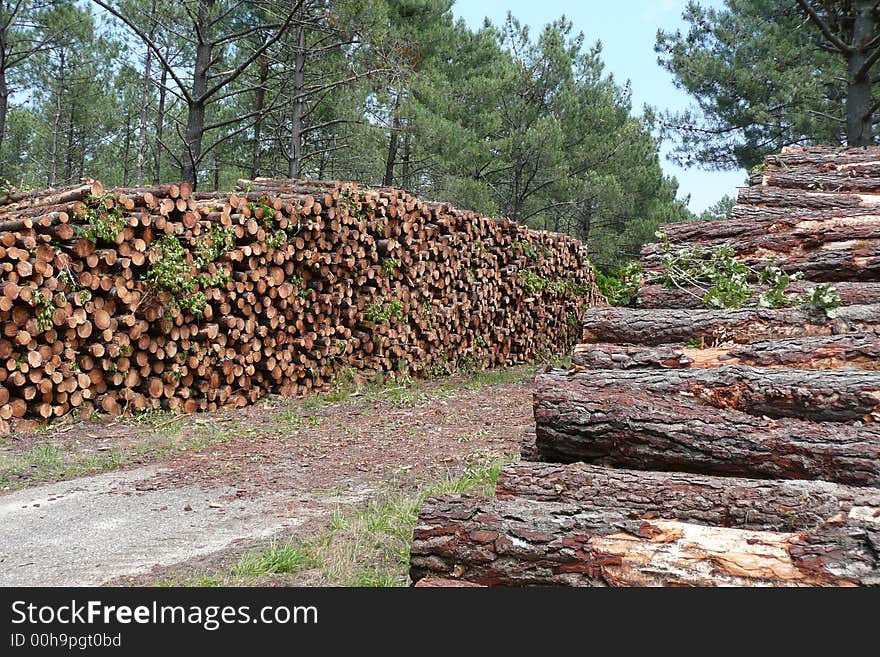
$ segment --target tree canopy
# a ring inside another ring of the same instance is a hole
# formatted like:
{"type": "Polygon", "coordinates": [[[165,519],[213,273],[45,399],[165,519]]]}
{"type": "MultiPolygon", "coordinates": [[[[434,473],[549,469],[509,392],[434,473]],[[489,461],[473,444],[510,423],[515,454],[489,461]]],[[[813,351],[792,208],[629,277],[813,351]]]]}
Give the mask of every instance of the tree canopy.
{"type": "Polygon", "coordinates": [[[368,184],[401,186],[416,194],[587,239],[597,263],[610,266],[633,256],[661,222],[691,218],[673,180],[662,173],[652,119],[633,113],[629,87],[604,71],[601,43],[588,44],[564,16],[534,33],[512,16],[499,25],[487,24],[475,31],[452,15],[452,0],[61,0],[0,0],[0,177],[20,187],[60,185],[93,175],[111,186],[186,179],[203,188],[231,187],[237,178],[262,176],[357,180],[368,184]]]}
{"type": "Polygon", "coordinates": [[[672,73],[678,86],[694,97],[697,107],[685,112],[666,113],[662,118],[666,134],[677,139],[676,154],[681,163],[720,169],[756,166],[766,154],[787,145],[815,143],[861,145],[873,143],[880,103],[872,97],[879,80],[877,63],[880,58],[880,10],[875,0],[848,0],[824,3],[817,0],[727,0],[724,9],[703,8],[698,2],[689,2],[684,15],[688,31],[659,31],[656,46],[660,64],[672,73]]]}

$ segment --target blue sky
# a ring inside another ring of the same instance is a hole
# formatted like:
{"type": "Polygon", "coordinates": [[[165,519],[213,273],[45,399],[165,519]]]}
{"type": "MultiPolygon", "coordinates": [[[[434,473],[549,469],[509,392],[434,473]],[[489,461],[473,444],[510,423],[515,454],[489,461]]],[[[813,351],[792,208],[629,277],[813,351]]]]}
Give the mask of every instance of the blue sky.
{"type": "MultiPolygon", "coordinates": [[[[688,95],[674,87],[671,75],[659,66],[653,48],[658,28],[670,30],[685,26],[680,17],[688,0],[625,0],[618,2],[603,0],[583,0],[579,2],[567,2],[559,0],[457,0],[452,10],[456,16],[462,18],[473,28],[481,27],[485,16],[498,25],[504,20],[509,9],[522,23],[531,25],[533,33],[563,14],[573,22],[576,31],[583,32],[589,44],[601,39],[603,46],[603,59],[608,70],[620,84],[629,79],[632,84],[634,111],[640,112],[645,102],[660,109],[682,109],[691,103],[688,95]]],[[[726,194],[734,195],[736,187],[744,185],[746,171],[712,172],[694,168],[682,169],[664,157],[669,146],[664,145],[663,166],[667,173],[676,177],[680,185],[680,196],[691,194],[690,208],[698,213],[726,194]]],[[[723,0],[701,0],[703,6],[723,6],[723,0]]]]}

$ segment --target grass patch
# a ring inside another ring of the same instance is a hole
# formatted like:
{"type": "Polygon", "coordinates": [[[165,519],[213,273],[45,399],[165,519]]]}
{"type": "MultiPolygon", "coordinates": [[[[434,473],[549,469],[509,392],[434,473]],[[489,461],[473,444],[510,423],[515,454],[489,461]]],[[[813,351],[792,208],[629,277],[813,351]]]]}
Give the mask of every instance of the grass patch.
{"type": "Polygon", "coordinates": [[[412,534],[422,503],[427,497],[446,494],[466,494],[493,495],[498,476],[505,463],[513,459],[512,455],[506,458],[486,460],[471,466],[460,477],[451,477],[429,483],[413,494],[391,496],[371,502],[363,507],[338,508],[332,515],[324,534],[312,540],[270,545],[250,552],[228,571],[196,577],[186,580],[165,580],[160,585],[199,586],[257,586],[268,582],[295,585],[305,583],[322,586],[375,587],[407,587],[412,534]]]}
{"type": "Polygon", "coordinates": [[[233,576],[244,578],[251,578],[271,575],[296,573],[316,565],[314,557],[309,553],[306,544],[294,545],[296,544],[279,545],[274,543],[262,551],[253,551],[243,557],[233,570],[233,576]]]}
{"type": "Polygon", "coordinates": [[[51,442],[41,442],[20,453],[8,456],[0,455],[0,490],[13,490],[44,482],[65,480],[172,457],[180,454],[204,451],[215,445],[240,437],[255,434],[258,429],[242,427],[239,419],[216,424],[211,423],[187,427],[185,435],[176,421],[171,427],[166,423],[169,418],[175,417],[175,413],[149,412],[126,420],[145,427],[139,444],[122,448],[113,448],[96,452],[90,450],[76,451],[83,446],[72,443],[58,444],[51,442]]]}
{"type": "Polygon", "coordinates": [[[62,480],[118,468],[125,462],[121,452],[112,449],[100,454],[80,455],[71,454],[69,449],[64,449],[50,443],[41,443],[13,457],[0,456],[0,490],[10,490],[23,487],[35,481],[62,480]]]}
{"type": "MultiPolygon", "coordinates": [[[[301,407],[305,410],[318,410],[331,404],[345,402],[358,398],[365,398],[398,406],[414,406],[433,399],[445,397],[461,390],[478,390],[485,387],[523,383],[532,380],[540,365],[521,365],[506,368],[488,369],[463,369],[452,375],[427,379],[415,379],[407,375],[388,377],[380,374],[361,385],[356,385],[350,376],[344,376],[335,383],[332,391],[312,395],[302,400],[301,407]]],[[[553,358],[545,363],[558,367],[570,367],[570,356],[553,358]]]]}

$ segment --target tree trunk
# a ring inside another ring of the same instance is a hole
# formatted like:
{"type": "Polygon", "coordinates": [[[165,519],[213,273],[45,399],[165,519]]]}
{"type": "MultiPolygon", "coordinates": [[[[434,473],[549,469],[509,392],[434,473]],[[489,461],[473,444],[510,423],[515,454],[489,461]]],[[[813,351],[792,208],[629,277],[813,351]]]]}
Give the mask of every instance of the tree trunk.
{"type": "Polygon", "coordinates": [[[216,191],[220,189],[221,161],[219,153],[215,151],[213,165],[213,185],[212,189],[216,191]]]}
{"type": "MultiPolygon", "coordinates": [[[[703,292],[696,288],[669,288],[662,285],[640,285],[636,300],[636,306],[641,309],[706,309],[706,304],[702,301],[703,292]]],[[[831,284],[840,296],[843,305],[880,304],[880,282],[862,282],[836,281],[831,284]]],[[[796,297],[802,294],[810,287],[816,287],[816,283],[808,280],[790,283],[786,290],[786,296],[794,301],[796,297]]],[[[763,286],[758,286],[759,293],[767,288],[763,286]]]]}
{"type": "Polygon", "coordinates": [[[201,155],[205,121],[205,94],[208,88],[208,79],[212,58],[211,25],[210,10],[215,0],[199,0],[197,19],[198,23],[196,52],[194,64],[191,95],[192,99],[188,104],[188,111],[184,149],[181,160],[181,179],[190,182],[196,189],[197,183],[198,167],[202,159],[201,155]]]}
{"type": "Polygon", "coordinates": [[[871,0],[858,0],[852,4],[854,13],[852,32],[852,44],[854,48],[847,56],[847,95],[846,100],[847,144],[851,146],[867,146],[872,144],[873,140],[872,128],[873,114],[872,84],[870,70],[863,70],[871,53],[865,46],[872,40],[876,31],[876,21],[874,17],[875,3],[871,0]]]}
{"type": "Polygon", "coordinates": [[[163,148],[164,119],[166,98],[167,70],[162,66],[159,91],[159,98],[156,119],[155,130],[156,134],[155,153],[153,167],[153,184],[158,185],[161,181],[161,159],[163,148]]]}
{"type": "Polygon", "coordinates": [[[845,515],[855,507],[869,507],[880,510],[880,489],[844,486],[821,481],[785,480],[761,480],[730,477],[717,477],[671,472],[649,472],[608,468],[579,463],[564,465],[549,463],[512,462],[506,465],[499,475],[495,494],[499,499],[520,498],[538,501],[574,504],[583,512],[592,513],[618,512],[626,519],[665,518],[700,524],[755,530],[796,531],[818,528],[839,514],[845,515]]]}
{"type": "Polygon", "coordinates": [[[263,113],[265,102],[265,95],[267,82],[270,68],[269,65],[269,57],[265,55],[259,58],[258,75],[258,87],[255,93],[255,98],[254,109],[257,113],[254,125],[254,132],[252,148],[251,178],[258,178],[261,174],[262,128],[264,118],[263,113]]]}
{"type": "MultiPolygon", "coordinates": [[[[7,85],[6,72],[4,67],[0,65],[0,157],[2,157],[2,149],[5,132],[5,128],[8,110],[9,90],[7,85]]],[[[5,48],[0,34],[0,49],[5,48]]],[[[0,159],[0,165],[4,162],[0,159]]]]}
{"type": "MultiPolygon", "coordinates": [[[[782,235],[777,236],[779,241],[773,250],[754,247],[754,243],[744,242],[737,245],[734,249],[737,259],[757,270],[764,269],[772,260],[784,271],[790,273],[801,272],[805,278],[813,282],[835,283],[839,281],[880,281],[880,238],[860,239],[858,230],[854,230],[850,239],[825,243],[819,248],[810,248],[800,244],[793,245],[788,251],[784,250],[792,243],[782,235]],[[861,240],[859,245],[849,240],[861,240]]],[[[663,268],[660,254],[650,254],[643,258],[643,269],[647,272],[659,272],[663,268]]],[[[877,234],[878,227],[867,227],[872,234],[877,234]]]]}
{"type": "Polygon", "coordinates": [[[289,178],[300,178],[302,174],[303,125],[305,94],[304,72],[306,52],[306,34],[304,25],[300,22],[297,27],[296,39],[297,43],[295,55],[293,101],[291,124],[289,178]]]}
{"type": "MultiPolygon", "coordinates": [[[[730,246],[738,255],[767,250],[775,254],[826,247],[835,242],[845,242],[849,240],[880,240],[880,213],[876,207],[867,212],[861,208],[799,214],[787,213],[758,217],[754,216],[703,223],[704,231],[691,230],[689,235],[682,235],[685,231],[670,227],[675,236],[666,231],[666,236],[673,249],[693,246],[710,247],[716,245],[730,246]]],[[[644,246],[641,253],[644,260],[664,253],[664,244],[655,243],[644,246]]]]}
{"type": "Polygon", "coordinates": [[[857,508],[824,527],[792,533],[704,526],[673,519],[628,520],[618,509],[607,512],[583,512],[577,505],[520,499],[492,499],[441,497],[428,499],[422,507],[413,537],[410,576],[414,582],[428,576],[462,579],[478,584],[504,586],[558,585],[577,586],[850,586],[878,584],[880,577],[877,543],[878,518],[872,516],[873,509],[857,508]]]}
{"type": "Polygon", "coordinates": [[[401,91],[398,91],[392,112],[392,123],[389,141],[389,147],[386,159],[383,181],[383,186],[389,187],[393,185],[394,177],[394,167],[396,162],[399,140],[399,134],[401,126],[399,116],[401,91]]]}
{"type": "MultiPolygon", "coordinates": [[[[151,75],[151,70],[153,53],[151,48],[147,46],[144,61],[143,83],[141,97],[141,105],[138,123],[138,136],[136,160],[135,180],[137,185],[142,185],[144,181],[144,173],[147,145],[147,127],[150,90],[152,84],[151,75]]],[[[156,30],[156,0],[152,0],[149,17],[151,23],[148,35],[151,41],[154,37],[156,30]]]]}
{"type": "MultiPolygon", "coordinates": [[[[840,193],[792,189],[783,189],[769,186],[757,185],[740,189],[738,196],[738,203],[733,207],[731,218],[746,218],[756,205],[763,210],[774,209],[781,213],[801,213],[833,210],[841,208],[862,208],[876,213],[880,207],[880,196],[861,195],[854,193],[840,193]]],[[[699,226],[694,222],[684,222],[680,224],[672,224],[666,227],[667,233],[674,242],[677,238],[673,235],[680,230],[688,230],[699,232],[699,226]]],[[[717,222],[706,222],[713,225],[717,222]]]]}
{"type": "Polygon", "coordinates": [[[730,409],[768,418],[795,418],[829,422],[847,422],[880,417],[880,373],[867,370],[806,370],[780,367],[772,368],[757,368],[739,365],[727,365],[714,368],[680,369],[593,370],[588,372],[571,372],[556,369],[541,375],[544,380],[553,378],[556,386],[570,386],[573,391],[590,391],[594,388],[618,391],[622,396],[644,393],[670,399],[687,399],[691,408],[710,416],[717,409],[730,409]]]}
{"type": "Polygon", "coordinates": [[[536,446],[542,460],[562,462],[578,461],[644,470],[667,470],[761,478],[822,479],[843,484],[880,486],[880,427],[875,423],[816,422],[785,417],[784,422],[739,411],[702,406],[689,396],[656,394],[639,390],[625,390],[590,382],[595,373],[569,375],[551,372],[537,376],[534,403],[536,426],[536,446]]]}
{"type": "MultiPolygon", "coordinates": [[[[75,139],[74,128],[74,117],[73,119],[74,108],[70,106],[68,113],[66,131],[65,160],[65,165],[63,179],[64,184],[69,184],[73,177],[75,139]]],[[[126,124],[126,130],[129,128],[126,124]]]]}
{"type": "Polygon", "coordinates": [[[836,319],[829,319],[797,309],[684,310],[662,309],[643,310],[623,308],[594,308],[587,311],[583,323],[584,341],[649,345],[680,343],[694,340],[703,342],[703,347],[728,342],[744,343],[756,340],[790,337],[825,336],[880,329],[880,305],[858,305],[838,308],[836,319]]]}
{"type": "Polygon", "coordinates": [[[131,141],[130,116],[126,115],[125,134],[123,148],[123,180],[122,182],[123,186],[128,186],[129,182],[129,172],[130,150],[131,141]]]}
{"type": "Polygon", "coordinates": [[[794,367],[802,369],[853,369],[880,370],[880,333],[868,332],[825,337],[791,338],[752,342],[740,345],[707,348],[666,345],[652,346],[603,344],[580,344],[575,349],[572,361],[575,368],[585,370],[604,369],[687,368],[714,368],[726,365],[747,365],[755,367],[794,367]]]}
{"type": "Polygon", "coordinates": [[[61,128],[62,102],[62,94],[65,83],[65,50],[59,51],[59,70],[55,96],[55,108],[52,126],[52,133],[49,157],[48,186],[53,188],[57,183],[57,163],[61,128]]]}
{"type": "Polygon", "coordinates": [[[401,184],[402,188],[408,190],[412,190],[411,171],[411,134],[407,125],[404,137],[401,176],[402,177],[401,184]]]}

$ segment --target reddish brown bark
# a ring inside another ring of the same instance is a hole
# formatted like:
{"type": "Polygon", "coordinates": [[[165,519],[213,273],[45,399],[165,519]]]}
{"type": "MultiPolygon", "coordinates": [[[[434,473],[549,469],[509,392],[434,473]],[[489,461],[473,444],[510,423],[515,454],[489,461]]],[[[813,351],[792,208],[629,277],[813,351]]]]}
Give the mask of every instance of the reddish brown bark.
{"type": "Polygon", "coordinates": [[[327,388],[341,371],[400,372],[416,376],[450,369],[465,361],[478,366],[510,365],[567,350],[578,338],[579,328],[573,321],[588,304],[604,302],[594,283],[583,246],[571,237],[532,230],[503,219],[490,219],[440,203],[428,204],[400,190],[362,189],[351,183],[260,179],[242,182],[239,193],[193,193],[189,182],[102,191],[98,183],[7,197],[0,213],[0,345],[0,380],[5,398],[0,399],[0,429],[22,417],[51,418],[81,407],[112,413],[158,408],[187,412],[248,404],[269,393],[298,394],[327,388]],[[155,246],[174,235],[190,268],[179,277],[188,281],[184,290],[167,290],[151,281],[150,269],[165,257],[155,246]],[[525,270],[561,285],[534,290],[525,283],[525,270]],[[228,244],[211,256],[218,227],[228,231],[228,244]],[[179,306],[204,294],[204,307],[194,311],[179,306]]]}
{"type": "Polygon", "coordinates": [[[880,511],[880,490],[868,487],[852,487],[821,481],[787,480],[762,480],[731,477],[717,477],[676,472],[649,472],[602,467],[581,463],[568,464],[515,462],[506,465],[499,476],[495,494],[501,499],[520,498],[544,502],[560,502],[577,505],[581,511],[601,513],[617,512],[629,519],[666,518],[707,525],[761,530],[794,531],[817,528],[839,515],[846,515],[855,507],[869,507],[880,511]]]}
{"type": "Polygon", "coordinates": [[[584,320],[584,341],[649,345],[680,343],[693,340],[702,341],[709,345],[726,342],[742,343],[762,339],[837,335],[847,333],[880,329],[880,305],[861,305],[838,308],[836,319],[830,320],[821,316],[792,308],[771,310],[709,310],[657,309],[643,310],[623,308],[595,308],[587,311],[584,320]]]}
{"type": "MultiPolygon", "coordinates": [[[[704,292],[695,288],[686,288],[668,287],[657,284],[648,284],[640,286],[636,300],[636,307],[644,309],[707,309],[706,305],[703,301],[704,292]]],[[[880,304],[880,282],[864,282],[836,281],[831,284],[840,296],[843,305],[880,304]]],[[[809,288],[816,288],[817,282],[799,281],[789,285],[786,289],[786,293],[793,302],[809,288]]],[[[758,292],[765,290],[764,286],[755,286],[758,292]]]]}
{"type": "Polygon", "coordinates": [[[571,586],[846,586],[876,584],[880,575],[875,534],[878,520],[860,507],[823,528],[791,533],[712,527],[668,519],[628,520],[619,511],[587,512],[572,504],[526,500],[441,497],[428,499],[421,509],[411,545],[410,576],[413,582],[427,576],[451,577],[485,585],[502,586],[560,585],[571,586]]]}
{"type": "Polygon", "coordinates": [[[573,355],[573,365],[579,369],[703,368],[727,365],[747,365],[759,367],[793,367],[805,369],[857,369],[880,370],[880,334],[872,332],[823,337],[791,338],[750,342],[746,344],[707,348],[666,345],[651,346],[610,344],[606,343],[577,345],[573,355]]]}
{"type": "Polygon", "coordinates": [[[781,420],[701,404],[692,396],[659,394],[638,390],[624,390],[592,380],[596,373],[569,373],[554,371],[537,376],[534,399],[536,427],[536,447],[542,461],[581,462],[648,470],[667,470],[761,478],[819,479],[853,485],[880,486],[880,429],[877,424],[860,422],[817,422],[787,417],[781,420]]]}

